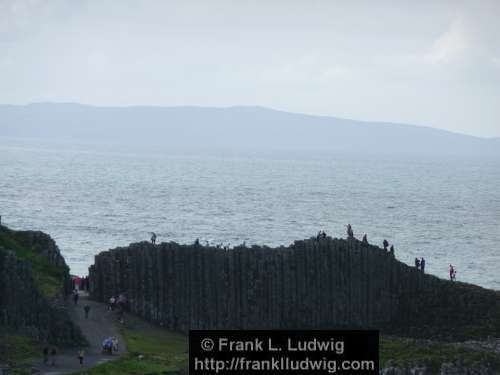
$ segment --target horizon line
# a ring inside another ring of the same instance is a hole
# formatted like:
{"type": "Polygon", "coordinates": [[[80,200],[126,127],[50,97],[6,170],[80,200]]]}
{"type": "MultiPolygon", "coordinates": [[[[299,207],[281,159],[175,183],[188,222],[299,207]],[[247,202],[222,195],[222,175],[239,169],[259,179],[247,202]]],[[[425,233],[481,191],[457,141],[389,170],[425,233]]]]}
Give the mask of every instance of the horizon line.
{"type": "Polygon", "coordinates": [[[39,102],[30,102],[23,104],[0,103],[0,106],[25,107],[36,105],[70,105],[95,108],[111,108],[116,109],[139,108],[173,109],[178,108],[208,109],[217,110],[240,109],[247,109],[251,108],[294,115],[299,115],[318,118],[339,120],[357,122],[363,123],[368,125],[377,124],[411,127],[422,128],[445,133],[491,141],[500,141],[500,136],[493,136],[489,137],[460,132],[441,128],[433,127],[426,125],[380,120],[359,120],[350,118],[319,114],[302,112],[289,111],[261,105],[239,105],[217,106],[193,105],[161,105],[143,104],[121,105],[101,105],[76,102],[41,101],[39,102]]]}

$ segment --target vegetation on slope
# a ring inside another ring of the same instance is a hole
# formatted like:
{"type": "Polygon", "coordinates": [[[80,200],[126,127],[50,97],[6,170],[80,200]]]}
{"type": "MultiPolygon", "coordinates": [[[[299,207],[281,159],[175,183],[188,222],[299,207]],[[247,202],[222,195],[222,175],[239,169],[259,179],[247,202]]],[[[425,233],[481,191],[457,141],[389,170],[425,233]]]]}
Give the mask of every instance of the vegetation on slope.
{"type": "Polygon", "coordinates": [[[48,297],[53,297],[61,292],[64,278],[64,270],[54,265],[50,264],[49,260],[40,253],[42,244],[37,244],[32,247],[26,245],[21,232],[17,232],[0,225],[0,251],[4,251],[9,250],[14,252],[19,259],[28,261],[31,265],[34,279],[39,290],[43,294],[48,297]]]}
{"type": "Polygon", "coordinates": [[[12,362],[17,363],[27,361],[34,358],[39,358],[41,351],[41,345],[33,339],[25,336],[13,333],[2,332],[0,335],[0,363],[8,363],[12,362]]]}
{"type": "Polygon", "coordinates": [[[424,365],[433,372],[437,372],[443,363],[460,361],[464,366],[468,366],[480,364],[490,366],[493,370],[500,371],[500,355],[493,350],[490,351],[477,349],[467,348],[460,343],[454,343],[406,338],[391,336],[382,336],[380,343],[380,362],[382,368],[390,363],[401,368],[411,367],[417,364],[424,365]]]}

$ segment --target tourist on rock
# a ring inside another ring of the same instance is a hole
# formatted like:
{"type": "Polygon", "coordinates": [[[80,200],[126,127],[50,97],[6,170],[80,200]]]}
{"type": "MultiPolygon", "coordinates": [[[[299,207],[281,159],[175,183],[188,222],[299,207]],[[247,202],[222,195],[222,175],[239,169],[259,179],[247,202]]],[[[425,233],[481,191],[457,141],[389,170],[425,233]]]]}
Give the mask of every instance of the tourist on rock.
{"type": "Polygon", "coordinates": [[[426,262],[424,258],[422,257],[420,261],[420,268],[422,272],[425,272],[425,268],[426,262]]]}
{"type": "Polygon", "coordinates": [[[385,239],[384,238],[383,245],[384,250],[386,250],[387,252],[387,248],[389,245],[388,241],[385,239]]]}
{"type": "Polygon", "coordinates": [[[348,238],[353,238],[354,236],[353,230],[351,224],[348,224],[347,227],[347,232],[348,238]]]}
{"type": "Polygon", "coordinates": [[[450,281],[454,281],[455,273],[454,267],[450,264],[449,267],[449,271],[450,281]]]}
{"type": "Polygon", "coordinates": [[[89,306],[88,304],[84,306],[85,318],[88,319],[88,316],[91,308],[90,305],[89,306]]]}
{"type": "Polygon", "coordinates": [[[420,269],[420,262],[419,258],[416,257],[415,260],[415,267],[418,269],[420,269]]]}
{"type": "Polygon", "coordinates": [[[155,233],[153,232],[151,232],[151,243],[154,244],[156,243],[156,239],[157,237],[155,233]]]}
{"type": "Polygon", "coordinates": [[[456,267],[455,269],[452,265],[451,276],[452,281],[456,281],[456,274],[457,272],[456,267]]]}
{"type": "Polygon", "coordinates": [[[394,247],[392,244],[390,247],[390,252],[393,256],[394,254],[394,247]]]}

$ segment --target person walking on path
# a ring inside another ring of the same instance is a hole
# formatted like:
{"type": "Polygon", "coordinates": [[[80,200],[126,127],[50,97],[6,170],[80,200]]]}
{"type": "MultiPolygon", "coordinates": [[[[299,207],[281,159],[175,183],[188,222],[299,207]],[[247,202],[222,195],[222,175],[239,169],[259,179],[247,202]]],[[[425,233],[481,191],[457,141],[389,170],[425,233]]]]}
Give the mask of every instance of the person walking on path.
{"type": "Polygon", "coordinates": [[[75,289],[73,293],[73,300],[75,305],[77,305],[79,297],[79,295],[78,290],[75,289]]]}
{"type": "Polygon", "coordinates": [[[422,257],[420,261],[420,268],[423,273],[425,272],[425,268],[426,262],[424,258],[422,257]]]}
{"type": "Polygon", "coordinates": [[[43,361],[44,365],[47,365],[49,360],[49,350],[48,346],[45,345],[43,349],[43,361]]]}
{"type": "Polygon", "coordinates": [[[88,316],[91,308],[90,305],[87,304],[84,306],[85,318],[88,319],[88,316]]]}
{"type": "Polygon", "coordinates": [[[80,366],[83,366],[84,358],[85,353],[83,349],[80,349],[78,353],[78,357],[80,366]]]}
{"type": "Polygon", "coordinates": [[[109,310],[114,311],[116,300],[114,296],[112,296],[111,298],[110,296],[109,303],[109,310]]]}
{"type": "Polygon", "coordinates": [[[51,366],[55,366],[56,364],[56,360],[57,350],[55,346],[53,347],[52,348],[50,352],[51,358],[51,366]]]}

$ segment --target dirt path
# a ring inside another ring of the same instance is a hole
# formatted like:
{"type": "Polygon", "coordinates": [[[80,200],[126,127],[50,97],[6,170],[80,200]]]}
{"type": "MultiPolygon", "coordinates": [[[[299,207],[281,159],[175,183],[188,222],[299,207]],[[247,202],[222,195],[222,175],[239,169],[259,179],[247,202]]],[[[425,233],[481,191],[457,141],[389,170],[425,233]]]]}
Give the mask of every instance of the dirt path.
{"type": "Polygon", "coordinates": [[[115,313],[110,312],[104,304],[95,302],[89,299],[86,293],[80,292],[80,296],[77,306],[71,301],[69,311],[73,320],[80,328],[82,332],[89,342],[90,346],[85,349],[85,356],[84,365],[80,366],[77,358],[78,348],[66,349],[62,349],[56,358],[56,365],[54,366],[40,364],[36,367],[45,375],[50,375],[67,374],[76,371],[84,370],[117,358],[120,355],[125,353],[126,349],[124,341],[118,330],[118,324],[115,313]],[[101,346],[103,341],[107,338],[112,336],[118,338],[118,352],[112,356],[101,354],[101,346]],[[85,314],[83,308],[87,303],[91,308],[88,319],[85,318],[85,314]]]}

